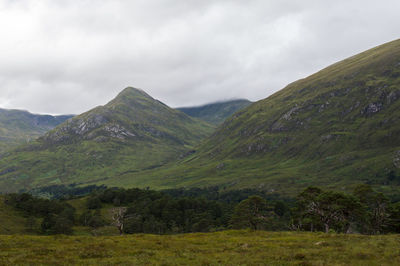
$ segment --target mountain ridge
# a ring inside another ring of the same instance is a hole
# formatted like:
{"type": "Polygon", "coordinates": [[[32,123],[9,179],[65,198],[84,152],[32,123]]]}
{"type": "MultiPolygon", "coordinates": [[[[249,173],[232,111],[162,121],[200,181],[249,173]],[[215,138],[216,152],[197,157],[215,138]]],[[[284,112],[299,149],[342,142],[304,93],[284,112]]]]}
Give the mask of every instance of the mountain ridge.
{"type": "Polygon", "coordinates": [[[204,122],[197,120],[169,107],[140,90],[128,87],[107,104],[95,108],[66,121],[28,145],[21,146],[6,155],[0,163],[0,184],[8,189],[37,187],[41,185],[96,182],[109,179],[127,172],[134,173],[142,169],[153,168],[163,164],[187,152],[200,141],[212,132],[214,127],[204,122]]]}
{"type": "Polygon", "coordinates": [[[246,99],[235,99],[237,100],[222,101],[191,107],[185,107],[175,108],[181,111],[190,116],[195,117],[215,125],[221,125],[225,120],[236,112],[241,110],[253,103],[246,99]]]}
{"type": "Polygon", "coordinates": [[[309,185],[338,190],[350,190],[359,183],[366,183],[389,195],[400,193],[400,86],[400,39],[371,49],[327,67],[305,78],[292,83],[267,98],[238,111],[221,124],[212,135],[213,126],[192,118],[177,110],[172,109],[139,90],[128,88],[107,104],[80,115],[59,126],[31,145],[24,146],[17,152],[5,157],[0,163],[0,184],[9,188],[36,186],[58,183],[101,184],[112,186],[165,188],[218,186],[225,189],[255,188],[273,193],[294,195],[309,185]],[[138,150],[143,151],[142,156],[136,156],[138,150]],[[70,159],[71,150],[76,158],[70,159]],[[18,162],[24,162],[22,169],[18,162]]]}
{"type": "Polygon", "coordinates": [[[326,187],[330,189],[350,189],[357,184],[362,183],[372,184],[380,190],[390,193],[398,193],[400,182],[400,111],[400,40],[395,40],[336,63],[305,78],[292,83],[265,99],[257,102],[230,117],[191,155],[155,173],[147,173],[138,182],[119,180],[128,185],[137,185],[141,182],[154,187],[183,186],[191,187],[216,185],[229,188],[240,188],[249,187],[262,189],[275,193],[296,193],[308,185],[326,187]],[[159,174],[168,178],[156,179],[159,174]]]}
{"type": "Polygon", "coordinates": [[[0,153],[12,148],[14,148],[23,143],[31,141],[46,133],[47,131],[52,129],[61,123],[73,117],[73,115],[58,115],[56,116],[40,114],[34,114],[24,110],[10,109],[4,109],[0,108],[0,153]]]}

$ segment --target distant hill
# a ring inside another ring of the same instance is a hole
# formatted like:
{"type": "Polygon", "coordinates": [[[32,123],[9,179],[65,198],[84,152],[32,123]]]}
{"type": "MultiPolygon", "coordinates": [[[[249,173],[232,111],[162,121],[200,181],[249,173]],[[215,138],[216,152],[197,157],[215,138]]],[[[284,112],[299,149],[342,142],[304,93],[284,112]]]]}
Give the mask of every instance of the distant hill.
{"type": "Polygon", "coordinates": [[[195,117],[210,123],[216,125],[222,124],[225,120],[236,112],[250,105],[252,102],[245,99],[240,99],[238,100],[234,100],[209,104],[204,105],[196,107],[182,107],[177,109],[185,113],[190,116],[195,117]]]}
{"type": "Polygon", "coordinates": [[[23,188],[31,188],[46,185],[76,183],[80,184],[104,182],[110,178],[117,182],[120,175],[128,173],[134,174],[144,169],[152,169],[158,167],[191,151],[195,145],[214,131],[214,126],[202,121],[192,118],[181,112],[170,108],[164,104],[154,99],[142,90],[129,87],[124,90],[113,100],[104,106],[100,106],[66,121],[35,141],[5,155],[0,161],[0,191],[13,191],[23,188]]]}
{"type": "Polygon", "coordinates": [[[203,186],[218,185],[228,188],[254,187],[276,193],[295,193],[310,185],[342,190],[351,190],[355,184],[367,183],[386,193],[398,193],[400,186],[400,39],[367,51],[332,65],[306,78],[294,82],[275,94],[240,111],[226,121],[192,154],[177,162],[155,172],[149,172],[137,183],[127,175],[124,182],[132,186],[150,184],[154,187],[179,186],[203,186]]]}
{"type": "Polygon", "coordinates": [[[71,115],[64,115],[58,116],[33,114],[26,111],[18,110],[9,110],[0,108],[0,153],[5,150],[27,142],[37,138],[73,116],[71,115]]]}

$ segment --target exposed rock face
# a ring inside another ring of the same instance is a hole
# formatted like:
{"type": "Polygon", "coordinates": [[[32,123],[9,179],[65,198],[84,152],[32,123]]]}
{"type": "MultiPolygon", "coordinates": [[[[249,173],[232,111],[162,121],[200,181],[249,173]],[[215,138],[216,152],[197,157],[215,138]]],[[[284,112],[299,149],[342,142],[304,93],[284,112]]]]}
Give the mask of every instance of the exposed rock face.
{"type": "Polygon", "coordinates": [[[108,132],[111,137],[120,139],[124,139],[128,137],[135,137],[136,135],[130,132],[124,128],[124,127],[117,124],[112,124],[110,125],[106,125],[104,128],[105,131],[108,132]]]}
{"type": "Polygon", "coordinates": [[[252,144],[248,144],[245,149],[245,153],[249,155],[253,153],[266,152],[268,149],[267,145],[264,143],[250,143],[252,144]]]}
{"type": "Polygon", "coordinates": [[[372,103],[368,104],[368,105],[363,111],[364,114],[369,115],[379,112],[383,107],[382,103],[378,103],[380,102],[376,103],[372,103]]]}
{"type": "Polygon", "coordinates": [[[387,103],[389,104],[393,103],[398,99],[400,98],[400,91],[394,91],[390,93],[389,94],[387,97],[387,103]]]}
{"type": "Polygon", "coordinates": [[[223,163],[221,163],[217,165],[216,168],[216,169],[221,170],[225,167],[225,164],[223,163]]]}
{"type": "MultiPolygon", "coordinates": [[[[43,138],[44,140],[52,142],[64,142],[69,140],[73,135],[83,137],[92,130],[97,128],[103,125],[108,122],[105,116],[98,114],[94,114],[86,118],[70,119],[56,130],[50,132],[46,134],[43,138]]],[[[91,138],[91,136],[89,133],[88,137],[91,138]]]]}
{"type": "Polygon", "coordinates": [[[395,167],[400,168],[400,150],[399,150],[397,151],[396,151],[393,159],[393,163],[395,167]]]}
{"type": "Polygon", "coordinates": [[[296,113],[295,112],[299,110],[301,108],[297,106],[295,106],[292,108],[280,118],[286,120],[290,120],[292,119],[292,115],[296,113]]]}
{"type": "Polygon", "coordinates": [[[148,141],[157,141],[161,139],[174,142],[180,145],[188,142],[181,140],[190,137],[192,133],[188,130],[188,125],[197,123],[182,113],[173,110],[164,104],[154,99],[141,90],[128,87],[124,90],[114,99],[104,106],[100,106],[69,120],[55,129],[47,133],[42,139],[44,144],[47,142],[53,144],[68,144],[75,143],[86,140],[93,140],[100,143],[113,139],[121,141],[121,140],[148,141]],[[179,138],[173,133],[179,132],[179,138]]]}
{"type": "Polygon", "coordinates": [[[61,142],[66,141],[74,136],[74,137],[78,136],[82,139],[88,139],[86,140],[95,139],[99,142],[105,141],[105,136],[122,140],[131,137],[135,137],[136,135],[128,130],[123,126],[117,123],[109,123],[107,118],[98,114],[96,114],[86,119],[82,118],[83,119],[72,120],[67,123],[61,127],[58,128],[58,130],[48,133],[44,138],[48,141],[57,142],[61,142]],[[98,130],[105,132],[104,136],[99,136],[98,130]]]}
{"type": "Polygon", "coordinates": [[[106,118],[103,116],[98,114],[94,114],[94,115],[90,117],[87,119],[80,119],[76,121],[75,122],[72,126],[71,129],[75,134],[79,135],[83,135],[91,130],[96,128],[108,122],[106,118]]]}
{"type": "Polygon", "coordinates": [[[333,135],[329,134],[327,135],[325,135],[321,136],[321,140],[322,142],[326,142],[332,139],[333,137],[333,135]]]}

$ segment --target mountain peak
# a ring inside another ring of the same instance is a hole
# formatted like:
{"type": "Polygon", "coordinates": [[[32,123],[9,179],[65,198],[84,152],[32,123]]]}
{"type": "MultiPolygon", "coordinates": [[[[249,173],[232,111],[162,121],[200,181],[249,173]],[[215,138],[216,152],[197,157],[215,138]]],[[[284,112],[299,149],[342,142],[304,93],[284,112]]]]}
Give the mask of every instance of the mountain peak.
{"type": "Polygon", "coordinates": [[[107,104],[108,106],[125,105],[131,106],[138,105],[147,105],[155,103],[156,100],[149,95],[144,91],[141,89],[136,88],[132,87],[127,87],[119,93],[116,97],[107,104]]]}
{"type": "Polygon", "coordinates": [[[149,98],[153,98],[149,95],[143,90],[139,88],[129,87],[127,87],[121,91],[118,95],[117,98],[123,96],[142,96],[149,98]]]}
{"type": "Polygon", "coordinates": [[[94,108],[69,120],[58,126],[36,141],[22,147],[14,153],[10,153],[7,160],[4,156],[0,162],[0,191],[11,190],[11,185],[15,187],[22,186],[33,187],[38,177],[45,175],[44,182],[48,183],[61,181],[68,183],[77,180],[81,183],[96,182],[118,176],[124,173],[133,173],[159,166],[188,152],[203,139],[212,133],[213,126],[201,121],[194,119],[159,102],[140,89],[129,87],[119,93],[117,97],[105,105],[94,108]],[[26,158],[35,158],[35,160],[26,164],[15,161],[15,157],[20,155],[26,158]],[[13,178],[20,172],[24,172],[27,178],[15,183],[13,178]],[[17,166],[9,171],[3,170],[10,168],[10,162],[17,166]],[[23,168],[26,166],[33,166],[36,162],[35,169],[23,168]],[[10,178],[4,176],[9,174],[10,178]]]}

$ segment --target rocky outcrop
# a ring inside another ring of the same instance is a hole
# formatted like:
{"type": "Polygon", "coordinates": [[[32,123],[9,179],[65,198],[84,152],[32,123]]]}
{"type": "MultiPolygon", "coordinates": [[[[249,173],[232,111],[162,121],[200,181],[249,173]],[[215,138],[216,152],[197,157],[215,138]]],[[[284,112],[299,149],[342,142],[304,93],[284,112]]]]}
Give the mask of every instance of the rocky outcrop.
{"type": "Polygon", "coordinates": [[[393,160],[393,164],[396,168],[400,168],[400,150],[398,150],[397,152],[396,150],[393,160]]]}
{"type": "Polygon", "coordinates": [[[383,104],[378,102],[379,103],[369,103],[368,106],[366,106],[362,112],[363,114],[368,115],[373,115],[371,114],[377,113],[382,110],[383,106],[383,104]]]}
{"type": "Polygon", "coordinates": [[[386,98],[387,98],[387,103],[390,104],[394,103],[396,100],[400,98],[400,91],[393,91],[389,93],[386,98]]]}
{"type": "Polygon", "coordinates": [[[54,130],[46,134],[43,138],[45,141],[49,141],[54,143],[61,142],[65,142],[72,138],[72,136],[80,136],[82,139],[88,132],[101,126],[108,122],[105,116],[98,114],[93,114],[88,117],[82,118],[74,118],[67,120],[67,122],[62,125],[54,130]]]}
{"type": "Polygon", "coordinates": [[[110,125],[106,125],[104,128],[104,130],[108,133],[110,137],[121,139],[123,140],[124,139],[128,137],[133,137],[137,136],[133,133],[132,133],[126,129],[124,127],[117,124],[112,124],[110,125]]]}

